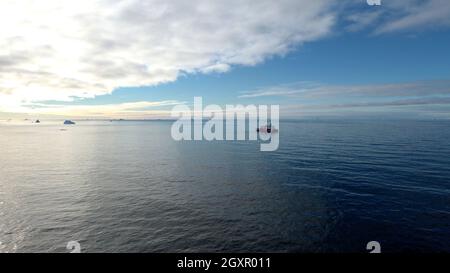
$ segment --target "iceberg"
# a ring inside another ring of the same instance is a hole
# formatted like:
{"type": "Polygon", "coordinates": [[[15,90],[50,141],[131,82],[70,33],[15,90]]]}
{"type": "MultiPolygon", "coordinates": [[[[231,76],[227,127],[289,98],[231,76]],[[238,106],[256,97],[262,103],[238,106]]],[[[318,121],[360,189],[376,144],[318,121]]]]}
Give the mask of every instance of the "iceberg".
{"type": "Polygon", "coordinates": [[[75,125],[75,122],[74,122],[70,120],[65,120],[64,123],[66,125],[75,125]]]}

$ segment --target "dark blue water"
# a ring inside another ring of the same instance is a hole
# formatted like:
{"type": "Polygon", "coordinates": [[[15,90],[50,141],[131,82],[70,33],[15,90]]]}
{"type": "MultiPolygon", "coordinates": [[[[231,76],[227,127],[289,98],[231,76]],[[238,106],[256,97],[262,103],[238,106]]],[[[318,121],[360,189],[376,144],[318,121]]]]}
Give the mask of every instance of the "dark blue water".
{"type": "Polygon", "coordinates": [[[425,252],[450,251],[450,121],[284,121],[280,127],[280,149],[275,152],[260,152],[258,142],[174,142],[170,136],[171,122],[156,121],[152,122],[78,122],[77,126],[67,127],[57,124],[26,125],[0,125],[0,252],[66,252],[67,241],[79,240],[83,252],[365,252],[367,241],[379,241],[383,252],[399,252],[404,251],[425,252]]]}

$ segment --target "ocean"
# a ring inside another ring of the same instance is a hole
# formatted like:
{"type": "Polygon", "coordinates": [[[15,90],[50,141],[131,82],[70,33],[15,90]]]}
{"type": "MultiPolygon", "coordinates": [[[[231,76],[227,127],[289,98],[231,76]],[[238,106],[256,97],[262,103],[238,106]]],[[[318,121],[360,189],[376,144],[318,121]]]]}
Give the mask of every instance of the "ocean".
{"type": "Polygon", "coordinates": [[[170,135],[171,121],[79,121],[73,126],[44,121],[40,124],[0,124],[0,252],[70,252],[65,247],[70,240],[80,242],[82,252],[345,252],[368,252],[366,246],[369,241],[378,241],[383,252],[450,252],[450,121],[285,120],[280,123],[280,148],[273,152],[261,152],[258,141],[173,141],[170,135]]]}

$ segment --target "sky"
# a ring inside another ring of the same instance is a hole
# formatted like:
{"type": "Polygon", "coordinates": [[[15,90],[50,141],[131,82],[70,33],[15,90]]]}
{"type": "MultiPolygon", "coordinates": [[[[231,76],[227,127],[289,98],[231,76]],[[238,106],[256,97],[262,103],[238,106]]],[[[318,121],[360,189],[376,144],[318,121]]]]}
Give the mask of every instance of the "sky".
{"type": "Polygon", "coordinates": [[[28,0],[1,0],[0,8],[0,118],[48,117],[148,119],[169,117],[171,108],[180,104],[192,105],[195,96],[203,97],[204,104],[280,104],[282,117],[365,117],[450,118],[450,0],[382,0],[379,6],[368,5],[366,0],[279,0],[232,0],[222,1],[200,0],[81,0],[77,1],[57,0],[36,1],[28,0]]]}

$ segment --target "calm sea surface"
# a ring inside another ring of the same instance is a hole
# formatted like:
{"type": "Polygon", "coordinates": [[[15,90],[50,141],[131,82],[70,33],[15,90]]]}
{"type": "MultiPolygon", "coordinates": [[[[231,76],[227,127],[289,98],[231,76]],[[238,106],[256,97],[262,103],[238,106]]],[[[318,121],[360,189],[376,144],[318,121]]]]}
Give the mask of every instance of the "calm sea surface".
{"type": "Polygon", "coordinates": [[[66,243],[72,240],[79,241],[84,252],[366,252],[367,241],[380,241],[383,252],[418,251],[450,251],[450,122],[410,121],[284,121],[280,127],[280,150],[273,152],[259,152],[259,142],[174,142],[170,136],[171,121],[141,122],[80,122],[73,127],[50,123],[20,125],[0,124],[0,252],[67,252],[66,243]]]}

